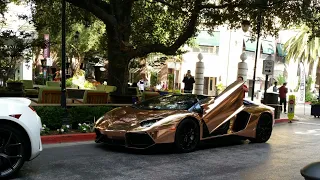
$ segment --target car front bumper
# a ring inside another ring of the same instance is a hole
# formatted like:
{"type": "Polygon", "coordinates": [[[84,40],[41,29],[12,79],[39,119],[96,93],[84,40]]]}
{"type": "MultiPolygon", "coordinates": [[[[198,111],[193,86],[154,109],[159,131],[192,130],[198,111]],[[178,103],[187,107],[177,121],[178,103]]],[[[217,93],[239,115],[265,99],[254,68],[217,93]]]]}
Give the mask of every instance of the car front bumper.
{"type": "Polygon", "coordinates": [[[41,138],[41,134],[40,136],[42,126],[41,119],[36,113],[36,123],[38,123],[38,127],[34,130],[34,134],[31,138],[33,139],[30,141],[33,141],[32,145],[31,149],[32,147],[32,152],[29,160],[31,161],[32,160],[39,156],[43,149],[41,138]]]}
{"type": "Polygon", "coordinates": [[[103,130],[95,129],[96,137],[96,143],[105,143],[111,145],[124,146],[128,148],[141,149],[145,149],[150,147],[154,145],[156,143],[155,142],[148,132],[140,131],[142,132],[130,132],[118,130],[117,131],[109,130],[103,130]]]}

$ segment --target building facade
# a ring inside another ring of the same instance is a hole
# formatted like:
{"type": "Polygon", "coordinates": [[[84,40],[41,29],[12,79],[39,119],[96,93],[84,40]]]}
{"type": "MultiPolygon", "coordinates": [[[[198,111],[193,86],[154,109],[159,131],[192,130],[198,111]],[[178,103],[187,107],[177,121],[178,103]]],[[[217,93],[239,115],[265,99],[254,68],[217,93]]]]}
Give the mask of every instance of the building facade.
{"type": "MultiPolygon", "coordinates": [[[[248,68],[247,75],[244,79],[249,87],[249,92],[246,96],[251,96],[252,92],[256,47],[257,41],[252,38],[250,34],[245,33],[241,30],[229,30],[225,27],[221,27],[210,34],[205,30],[201,31],[197,36],[196,41],[197,46],[192,48],[187,46],[183,47],[190,52],[188,52],[182,56],[181,75],[190,69],[193,75],[195,74],[195,64],[199,61],[197,57],[199,53],[203,54],[203,61],[205,65],[204,75],[205,79],[203,94],[210,95],[216,95],[218,90],[222,86],[226,87],[232,83],[237,79],[238,69],[238,63],[241,62],[240,55],[244,52],[246,53],[247,57],[246,63],[248,68]]],[[[274,75],[268,78],[271,85],[277,78],[280,75],[288,77],[289,73],[294,77],[293,70],[287,72],[288,68],[285,62],[284,43],[295,33],[280,32],[278,39],[270,36],[264,37],[260,39],[258,49],[258,57],[256,67],[256,73],[255,92],[264,91],[265,77],[262,73],[263,65],[263,61],[270,55],[275,62],[274,75]]],[[[298,63],[289,63],[289,66],[294,69],[298,69],[294,65],[298,63]]],[[[183,83],[181,88],[183,89],[183,83]]]]}

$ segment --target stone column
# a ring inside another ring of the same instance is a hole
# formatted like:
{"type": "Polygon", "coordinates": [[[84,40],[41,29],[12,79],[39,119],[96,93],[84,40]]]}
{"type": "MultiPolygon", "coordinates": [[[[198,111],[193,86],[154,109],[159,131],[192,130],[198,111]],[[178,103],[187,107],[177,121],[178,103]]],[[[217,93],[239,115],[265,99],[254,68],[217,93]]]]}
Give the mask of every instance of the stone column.
{"type": "Polygon", "coordinates": [[[243,52],[240,57],[240,58],[242,62],[239,62],[238,65],[238,77],[241,76],[242,76],[244,81],[247,81],[247,77],[248,67],[246,62],[245,61],[247,58],[247,56],[245,52],[243,52]]]}
{"type": "Polygon", "coordinates": [[[203,95],[204,81],[204,63],[202,62],[203,56],[200,52],[198,56],[199,62],[196,63],[195,78],[195,89],[194,93],[198,95],[203,95]]]}

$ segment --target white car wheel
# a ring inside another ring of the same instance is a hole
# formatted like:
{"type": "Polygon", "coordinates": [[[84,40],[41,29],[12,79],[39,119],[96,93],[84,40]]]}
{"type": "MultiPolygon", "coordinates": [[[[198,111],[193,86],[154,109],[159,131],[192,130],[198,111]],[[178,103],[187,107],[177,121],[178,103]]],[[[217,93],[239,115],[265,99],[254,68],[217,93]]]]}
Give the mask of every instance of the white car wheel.
{"type": "Polygon", "coordinates": [[[28,139],[26,139],[25,135],[17,129],[7,124],[1,124],[0,127],[0,178],[4,178],[9,177],[15,174],[23,165],[26,159],[28,144],[28,139]]]}

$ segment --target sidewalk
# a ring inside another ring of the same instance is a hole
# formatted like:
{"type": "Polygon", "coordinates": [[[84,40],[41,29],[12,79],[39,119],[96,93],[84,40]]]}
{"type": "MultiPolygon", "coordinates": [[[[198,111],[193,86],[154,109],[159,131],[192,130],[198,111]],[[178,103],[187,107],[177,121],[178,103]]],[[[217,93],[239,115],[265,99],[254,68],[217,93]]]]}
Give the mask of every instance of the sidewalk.
{"type": "MultiPolygon", "coordinates": [[[[297,104],[295,107],[295,115],[294,119],[297,120],[308,120],[312,118],[313,118],[315,117],[311,116],[311,106],[307,104],[303,105],[305,104],[297,104]]],[[[288,119],[288,118],[287,114],[281,113],[280,115],[280,119],[288,119]]]]}

